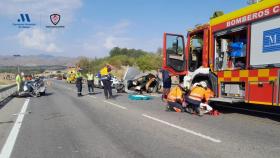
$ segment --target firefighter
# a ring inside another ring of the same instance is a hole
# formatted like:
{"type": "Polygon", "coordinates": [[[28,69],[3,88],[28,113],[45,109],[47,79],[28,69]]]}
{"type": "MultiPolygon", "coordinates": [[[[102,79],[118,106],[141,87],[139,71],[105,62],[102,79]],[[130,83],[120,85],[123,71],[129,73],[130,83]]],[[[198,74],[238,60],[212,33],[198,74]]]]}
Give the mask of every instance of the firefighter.
{"type": "Polygon", "coordinates": [[[171,89],[167,96],[167,101],[168,105],[167,107],[167,111],[169,110],[173,110],[177,112],[183,112],[185,111],[183,105],[182,106],[184,99],[183,99],[184,94],[183,89],[180,85],[178,85],[172,88],[171,89]]]}
{"type": "Polygon", "coordinates": [[[211,89],[207,87],[205,94],[205,98],[204,103],[201,103],[200,106],[201,109],[205,109],[204,114],[209,112],[213,110],[213,109],[208,103],[209,99],[213,97],[214,97],[214,93],[211,89]]]}
{"type": "Polygon", "coordinates": [[[22,76],[18,73],[16,76],[16,77],[17,91],[20,92],[22,84],[22,76]]]}
{"type": "Polygon", "coordinates": [[[78,72],[76,74],[76,82],[77,92],[77,96],[80,97],[82,96],[82,82],[83,78],[81,73],[79,69],[78,72]]]}
{"type": "Polygon", "coordinates": [[[102,83],[104,88],[104,94],[106,99],[112,98],[113,97],[112,93],[111,80],[110,71],[111,73],[112,66],[108,64],[105,64],[107,65],[100,70],[101,80],[102,83]]]}
{"type": "Polygon", "coordinates": [[[89,95],[92,95],[94,90],[94,77],[93,73],[89,72],[87,73],[87,77],[88,91],[89,95]]]}
{"type": "Polygon", "coordinates": [[[202,81],[198,83],[195,83],[192,87],[190,91],[190,93],[186,98],[186,102],[193,107],[193,108],[197,113],[198,115],[202,116],[204,113],[201,109],[202,106],[204,106],[208,105],[207,107],[207,111],[210,106],[207,104],[206,104],[209,99],[211,95],[209,94],[209,90],[207,86],[207,82],[206,81],[202,81]]]}

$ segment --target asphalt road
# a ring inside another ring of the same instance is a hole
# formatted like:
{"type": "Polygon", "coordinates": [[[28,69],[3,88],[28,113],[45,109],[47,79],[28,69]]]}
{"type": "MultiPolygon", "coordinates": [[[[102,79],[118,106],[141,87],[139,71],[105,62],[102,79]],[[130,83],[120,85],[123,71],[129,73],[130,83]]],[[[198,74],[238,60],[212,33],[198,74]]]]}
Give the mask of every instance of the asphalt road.
{"type": "Polygon", "coordinates": [[[279,158],[280,154],[280,120],[269,117],[260,117],[237,113],[234,111],[228,111],[217,117],[207,115],[200,117],[184,113],[168,112],[164,111],[164,105],[156,95],[153,100],[145,101],[133,101],[129,100],[127,94],[115,94],[117,98],[110,100],[105,100],[101,90],[96,88],[96,94],[92,96],[86,95],[80,98],[76,97],[76,91],[74,85],[70,85],[60,81],[53,81],[49,87],[47,96],[27,99],[21,98],[16,98],[11,101],[0,110],[0,143],[2,150],[0,157],[25,158],[77,158],[81,157],[90,158],[120,158],[145,157],[150,158],[154,157],[159,158],[184,158],[188,157],[193,158],[234,158],[238,157],[251,158],[279,158]]]}

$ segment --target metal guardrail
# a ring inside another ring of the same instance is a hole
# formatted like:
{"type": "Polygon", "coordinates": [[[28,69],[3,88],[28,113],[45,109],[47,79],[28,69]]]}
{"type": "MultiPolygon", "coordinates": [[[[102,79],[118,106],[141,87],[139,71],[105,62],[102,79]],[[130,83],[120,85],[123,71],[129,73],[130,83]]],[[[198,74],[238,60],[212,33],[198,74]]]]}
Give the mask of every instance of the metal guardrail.
{"type": "Polygon", "coordinates": [[[16,84],[13,84],[0,88],[0,102],[1,102],[15,93],[17,89],[16,86],[16,84]]]}

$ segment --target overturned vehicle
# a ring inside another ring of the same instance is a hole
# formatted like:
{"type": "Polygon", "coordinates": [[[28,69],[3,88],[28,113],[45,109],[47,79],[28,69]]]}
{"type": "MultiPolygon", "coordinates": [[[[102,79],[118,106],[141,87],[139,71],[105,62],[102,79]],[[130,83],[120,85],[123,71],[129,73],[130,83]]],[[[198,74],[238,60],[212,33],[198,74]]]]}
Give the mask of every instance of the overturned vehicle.
{"type": "Polygon", "coordinates": [[[161,81],[158,76],[151,73],[142,73],[136,68],[132,67],[128,67],[126,72],[121,82],[118,83],[115,88],[118,93],[124,92],[131,93],[138,93],[142,94],[143,92],[150,93],[154,93],[158,92],[161,88],[162,86],[161,81]]]}

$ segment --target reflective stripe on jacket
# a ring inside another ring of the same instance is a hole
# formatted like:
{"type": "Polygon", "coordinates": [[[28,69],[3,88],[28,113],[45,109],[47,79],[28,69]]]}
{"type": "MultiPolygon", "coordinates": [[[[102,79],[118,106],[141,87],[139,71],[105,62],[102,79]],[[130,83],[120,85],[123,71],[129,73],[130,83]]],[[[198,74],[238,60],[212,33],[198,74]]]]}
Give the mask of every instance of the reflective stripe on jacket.
{"type": "Polygon", "coordinates": [[[202,101],[205,97],[206,90],[202,87],[198,86],[197,86],[192,89],[190,94],[189,97],[191,99],[199,101],[202,101]]]}

